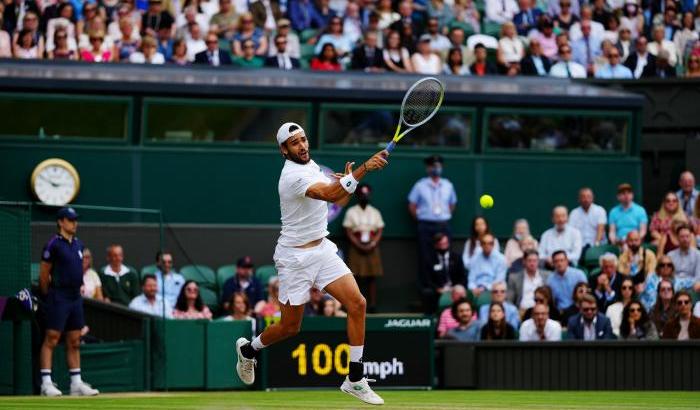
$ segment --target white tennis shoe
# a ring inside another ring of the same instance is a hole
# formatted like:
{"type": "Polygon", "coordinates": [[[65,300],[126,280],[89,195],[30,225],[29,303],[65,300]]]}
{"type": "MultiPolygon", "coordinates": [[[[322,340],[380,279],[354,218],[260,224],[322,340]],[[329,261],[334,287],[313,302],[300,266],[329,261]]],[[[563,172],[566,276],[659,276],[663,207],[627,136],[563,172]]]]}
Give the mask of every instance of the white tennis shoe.
{"type": "Polygon", "coordinates": [[[236,348],[238,360],[236,366],[237,373],[239,377],[244,384],[249,385],[253,384],[255,380],[255,373],[256,359],[248,359],[243,356],[241,352],[241,347],[250,342],[246,338],[240,337],[236,342],[236,348]]]}
{"type": "Polygon", "coordinates": [[[76,383],[71,383],[70,392],[70,396],[95,396],[99,394],[99,390],[92,388],[92,386],[87,383],[80,381],[82,382],[76,383]]]}
{"type": "Polygon", "coordinates": [[[62,392],[57,388],[57,384],[50,382],[47,383],[42,383],[40,388],[42,397],[43,396],[51,397],[55,397],[62,396],[62,392]]]}
{"type": "Polygon", "coordinates": [[[352,396],[353,396],[366,403],[374,405],[384,405],[384,400],[372,390],[368,383],[369,382],[374,382],[374,379],[368,379],[363,377],[359,382],[351,382],[347,376],[340,388],[340,390],[352,396]]]}

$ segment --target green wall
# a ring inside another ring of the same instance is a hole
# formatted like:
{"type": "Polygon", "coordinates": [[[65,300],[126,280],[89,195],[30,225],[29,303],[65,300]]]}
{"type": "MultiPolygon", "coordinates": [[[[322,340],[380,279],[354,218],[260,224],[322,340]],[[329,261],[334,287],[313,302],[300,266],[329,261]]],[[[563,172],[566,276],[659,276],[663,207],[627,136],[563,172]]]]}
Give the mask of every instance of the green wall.
{"type": "MultiPolygon", "coordinates": [[[[275,147],[249,149],[245,148],[153,147],[114,145],[101,146],[48,143],[42,144],[5,143],[0,145],[0,171],[3,177],[0,187],[0,200],[26,201],[33,199],[29,187],[29,178],[34,166],[48,157],[59,157],[68,160],[76,167],[81,177],[81,189],[75,204],[84,204],[163,209],[166,222],[209,224],[279,224],[279,211],[277,183],[282,161],[275,147]]],[[[458,236],[467,235],[471,218],[480,211],[477,199],[483,193],[489,193],[495,197],[495,207],[485,212],[498,236],[508,236],[514,218],[523,217],[530,219],[535,234],[549,226],[549,210],[556,204],[575,205],[577,188],[584,185],[592,186],[598,197],[597,201],[607,208],[615,203],[615,186],[621,182],[630,182],[637,188],[641,183],[641,161],[628,156],[548,154],[477,155],[445,154],[445,174],[456,186],[459,202],[453,223],[458,236]]],[[[396,237],[412,236],[414,228],[406,209],[406,197],[413,183],[424,174],[423,161],[426,152],[414,153],[399,147],[385,170],[371,175],[366,179],[374,188],[374,203],[382,212],[387,224],[386,235],[396,237]]],[[[360,164],[372,151],[352,150],[315,150],[312,154],[316,162],[340,170],[347,159],[360,164]]],[[[331,227],[337,231],[340,225],[338,219],[331,227]]],[[[48,219],[51,214],[47,209],[44,216],[48,219]]]]}

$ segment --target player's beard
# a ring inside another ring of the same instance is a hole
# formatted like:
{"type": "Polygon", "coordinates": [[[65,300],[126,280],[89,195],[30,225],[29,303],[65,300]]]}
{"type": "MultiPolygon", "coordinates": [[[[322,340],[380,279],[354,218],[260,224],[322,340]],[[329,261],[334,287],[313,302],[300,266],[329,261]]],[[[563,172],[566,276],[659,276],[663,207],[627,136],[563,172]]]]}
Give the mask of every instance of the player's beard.
{"type": "Polygon", "coordinates": [[[287,152],[287,159],[288,159],[296,163],[303,165],[307,164],[311,159],[309,151],[307,151],[307,156],[308,156],[306,160],[302,160],[300,156],[291,152],[287,152]]]}

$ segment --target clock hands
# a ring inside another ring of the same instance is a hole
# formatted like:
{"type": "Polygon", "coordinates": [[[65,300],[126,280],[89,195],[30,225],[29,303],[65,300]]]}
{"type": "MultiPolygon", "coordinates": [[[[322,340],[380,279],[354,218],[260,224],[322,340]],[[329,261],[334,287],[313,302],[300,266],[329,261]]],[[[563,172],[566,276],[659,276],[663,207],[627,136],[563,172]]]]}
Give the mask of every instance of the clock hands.
{"type": "Polygon", "coordinates": [[[63,185],[54,182],[45,176],[41,174],[40,173],[39,178],[44,180],[48,182],[52,187],[59,187],[63,185]]]}

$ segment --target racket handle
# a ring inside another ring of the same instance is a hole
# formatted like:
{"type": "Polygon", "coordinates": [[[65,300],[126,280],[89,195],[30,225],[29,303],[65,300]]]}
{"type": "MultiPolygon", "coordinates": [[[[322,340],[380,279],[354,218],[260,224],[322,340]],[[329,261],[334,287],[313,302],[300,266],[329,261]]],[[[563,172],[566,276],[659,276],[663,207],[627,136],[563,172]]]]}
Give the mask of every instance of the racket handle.
{"type": "Polygon", "coordinates": [[[392,141],[386,146],[385,150],[389,153],[391,153],[395,147],[396,146],[396,142],[392,141]]]}

